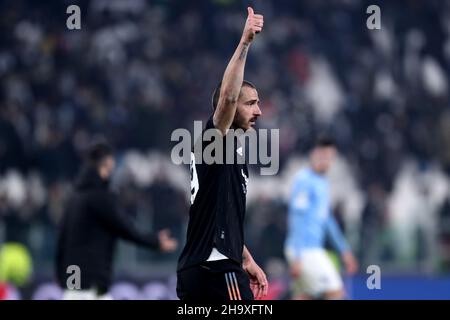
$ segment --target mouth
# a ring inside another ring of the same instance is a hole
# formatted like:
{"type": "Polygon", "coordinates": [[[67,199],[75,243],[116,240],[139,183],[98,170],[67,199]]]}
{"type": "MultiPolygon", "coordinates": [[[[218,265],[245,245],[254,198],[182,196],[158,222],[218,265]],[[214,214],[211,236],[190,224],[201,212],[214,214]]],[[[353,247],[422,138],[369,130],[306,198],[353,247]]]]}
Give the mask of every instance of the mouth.
{"type": "Polygon", "coordinates": [[[250,119],[249,123],[251,127],[255,126],[257,119],[255,116],[254,118],[250,119]]]}

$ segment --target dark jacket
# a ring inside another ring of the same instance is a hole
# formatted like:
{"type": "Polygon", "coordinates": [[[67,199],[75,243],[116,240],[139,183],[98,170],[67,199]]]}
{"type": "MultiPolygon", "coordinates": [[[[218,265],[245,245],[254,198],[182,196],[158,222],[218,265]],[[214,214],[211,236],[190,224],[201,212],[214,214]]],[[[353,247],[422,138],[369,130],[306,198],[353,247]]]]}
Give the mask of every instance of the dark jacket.
{"type": "Polygon", "coordinates": [[[107,181],[102,180],[94,168],[85,167],[81,173],[75,185],[74,191],[67,204],[65,212],[60,225],[56,262],[56,268],[58,281],[61,287],[67,288],[66,281],[73,273],[67,273],[68,266],[75,265],[80,266],[81,276],[81,289],[95,288],[102,292],[107,291],[111,283],[113,255],[117,241],[119,237],[155,249],[159,248],[159,242],[157,236],[152,234],[144,234],[137,229],[129,217],[120,212],[115,194],[109,190],[107,181]]]}

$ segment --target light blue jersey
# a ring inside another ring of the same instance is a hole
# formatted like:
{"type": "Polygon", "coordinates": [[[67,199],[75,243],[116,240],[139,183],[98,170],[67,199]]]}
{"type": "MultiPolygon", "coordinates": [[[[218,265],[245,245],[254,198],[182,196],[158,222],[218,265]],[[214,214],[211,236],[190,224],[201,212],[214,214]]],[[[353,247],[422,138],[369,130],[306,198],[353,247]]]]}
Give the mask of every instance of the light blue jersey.
{"type": "Polygon", "coordinates": [[[323,248],[326,237],[328,235],[335,250],[341,253],[350,249],[337,224],[331,211],[329,188],[329,184],[325,177],[316,173],[310,168],[302,170],[296,175],[290,199],[288,217],[288,232],[285,244],[285,249],[289,254],[291,259],[301,258],[302,251],[309,249],[323,248]]]}

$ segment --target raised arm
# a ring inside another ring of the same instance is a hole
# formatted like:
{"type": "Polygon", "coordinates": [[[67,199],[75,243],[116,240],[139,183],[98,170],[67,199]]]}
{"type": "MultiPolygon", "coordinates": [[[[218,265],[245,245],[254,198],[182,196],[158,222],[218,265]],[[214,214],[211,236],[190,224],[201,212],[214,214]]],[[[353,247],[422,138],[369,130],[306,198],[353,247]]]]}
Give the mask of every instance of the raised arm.
{"type": "Polygon", "coordinates": [[[237,106],[237,103],[244,78],[244,70],[246,61],[247,53],[251,43],[254,39],[256,33],[262,32],[263,22],[263,16],[258,14],[254,14],[253,9],[248,6],[248,15],[240,42],[226,68],[222,81],[218,103],[213,118],[214,126],[221,131],[224,136],[227,131],[232,125],[237,106]]]}

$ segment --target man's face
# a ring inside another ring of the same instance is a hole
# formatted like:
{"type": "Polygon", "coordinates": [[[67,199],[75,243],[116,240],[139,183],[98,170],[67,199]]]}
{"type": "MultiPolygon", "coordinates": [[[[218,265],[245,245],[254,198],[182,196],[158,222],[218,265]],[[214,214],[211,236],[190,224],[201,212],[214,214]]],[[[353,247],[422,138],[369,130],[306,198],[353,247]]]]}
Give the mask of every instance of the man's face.
{"type": "Polygon", "coordinates": [[[99,173],[101,177],[105,180],[108,180],[111,176],[114,170],[115,166],[115,161],[113,157],[114,156],[106,156],[102,161],[99,168],[99,173]]]}
{"type": "Polygon", "coordinates": [[[259,99],[257,90],[249,86],[245,85],[241,88],[241,92],[237,104],[237,108],[235,116],[233,123],[235,127],[240,128],[246,131],[254,126],[258,118],[262,113],[259,107],[259,99]]]}
{"type": "Polygon", "coordinates": [[[312,164],[313,169],[317,172],[323,174],[324,174],[328,171],[332,164],[336,156],[336,148],[332,146],[329,146],[325,147],[317,147],[313,150],[311,158],[312,164]]]}

